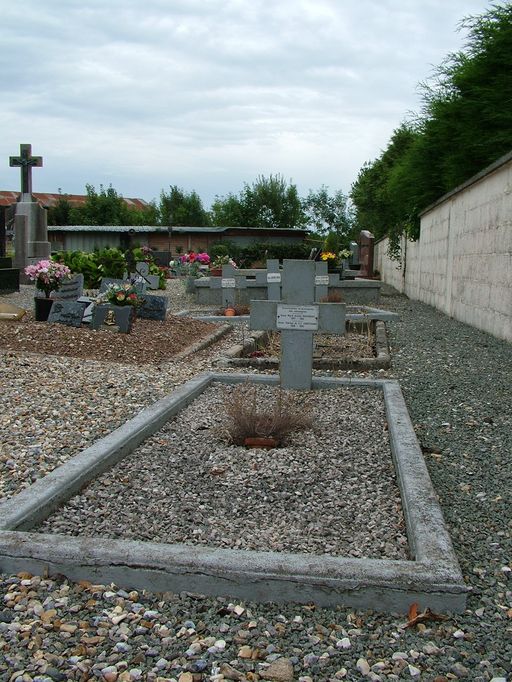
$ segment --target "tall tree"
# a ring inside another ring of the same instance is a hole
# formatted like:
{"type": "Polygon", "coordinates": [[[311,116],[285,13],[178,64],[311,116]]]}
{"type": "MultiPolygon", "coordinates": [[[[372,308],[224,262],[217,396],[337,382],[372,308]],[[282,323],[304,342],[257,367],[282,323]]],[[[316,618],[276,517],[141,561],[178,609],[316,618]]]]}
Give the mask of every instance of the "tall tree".
{"type": "Polygon", "coordinates": [[[330,195],[327,187],[323,185],[317,191],[309,190],[308,196],[302,201],[303,210],[306,217],[306,227],[311,230],[321,235],[333,232],[338,236],[338,241],[347,241],[351,234],[352,230],[352,213],[348,198],[341,190],[337,190],[333,195],[330,195]]]}
{"type": "Polygon", "coordinates": [[[389,234],[395,256],[400,234],[404,233],[413,238],[419,237],[419,213],[430,204],[512,149],[512,4],[493,5],[485,14],[464,19],[460,26],[469,31],[465,50],[449,55],[437,70],[432,81],[422,85],[423,110],[414,126],[403,126],[395,132],[386,150],[377,160],[362,167],[352,188],[351,197],[355,205],[357,226],[371,229],[376,235],[389,234]]]}
{"type": "Polygon", "coordinates": [[[65,195],[58,203],[60,219],[64,219],[64,209],[68,224],[81,225],[156,225],[155,205],[149,204],[147,208],[138,210],[130,207],[111,185],[106,189],[101,185],[98,193],[93,185],[89,184],[86,187],[87,197],[84,203],[70,207],[66,205],[65,195]]]}
{"type": "Polygon", "coordinates": [[[201,200],[199,196],[195,191],[187,192],[175,185],[170,187],[170,191],[167,194],[163,189],[160,196],[159,211],[159,221],[161,225],[190,226],[203,227],[211,224],[209,214],[204,208],[201,200]]]}
{"type": "Polygon", "coordinates": [[[277,174],[267,177],[259,176],[255,182],[250,185],[246,183],[238,196],[230,194],[225,198],[217,197],[212,206],[212,217],[215,225],[248,226],[267,228],[301,228],[305,223],[305,216],[302,208],[302,204],[295,185],[286,181],[281,175],[277,174]]]}

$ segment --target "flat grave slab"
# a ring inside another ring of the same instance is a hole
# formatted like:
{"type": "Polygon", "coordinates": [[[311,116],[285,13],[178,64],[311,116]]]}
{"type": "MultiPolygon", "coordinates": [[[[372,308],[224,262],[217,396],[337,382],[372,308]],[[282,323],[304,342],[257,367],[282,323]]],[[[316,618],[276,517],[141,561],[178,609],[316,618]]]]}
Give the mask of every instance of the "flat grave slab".
{"type": "Polygon", "coordinates": [[[30,532],[64,502],[81,490],[84,486],[130,453],[197,397],[214,382],[237,384],[247,381],[278,386],[279,376],[232,374],[204,374],[190,381],[81,453],[0,506],[0,566],[5,573],[25,571],[33,573],[63,574],[74,580],[88,580],[105,583],[114,582],[122,587],[158,591],[187,591],[261,601],[315,602],[321,606],[343,605],[387,611],[406,611],[413,601],[421,608],[459,612],[464,611],[467,591],[442,516],[398,383],[394,381],[320,378],[312,381],[313,392],[347,387],[356,392],[363,387],[382,392],[389,432],[389,442],[400,491],[411,559],[367,559],[283,552],[225,549],[216,547],[129,540],[76,537],[30,532]]]}

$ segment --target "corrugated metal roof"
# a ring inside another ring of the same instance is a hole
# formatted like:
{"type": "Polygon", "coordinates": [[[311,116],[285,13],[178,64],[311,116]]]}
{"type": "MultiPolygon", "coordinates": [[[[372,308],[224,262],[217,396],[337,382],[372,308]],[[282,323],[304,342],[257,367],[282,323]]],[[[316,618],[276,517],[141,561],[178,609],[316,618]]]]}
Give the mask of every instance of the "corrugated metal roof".
{"type": "MultiPolygon", "coordinates": [[[[81,225],[73,226],[67,225],[65,226],[48,226],[48,231],[73,232],[142,232],[142,233],[153,232],[168,233],[169,228],[158,226],[87,226],[81,225]]],[[[225,226],[199,227],[172,226],[172,233],[221,233],[230,230],[247,231],[251,230],[271,233],[280,232],[288,232],[294,234],[307,232],[307,230],[284,228],[233,227],[225,226]]]]}
{"type": "MultiPolygon", "coordinates": [[[[38,203],[44,207],[53,207],[57,203],[59,199],[64,198],[68,200],[70,204],[77,205],[85,203],[88,195],[76,195],[53,193],[31,193],[38,203]]],[[[12,191],[0,191],[0,205],[7,206],[16,202],[21,193],[12,191]]],[[[140,209],[147,208],[149,204],[144,200],[139,198],[129,198],[121,197],[130,207],[140,209]]]]}

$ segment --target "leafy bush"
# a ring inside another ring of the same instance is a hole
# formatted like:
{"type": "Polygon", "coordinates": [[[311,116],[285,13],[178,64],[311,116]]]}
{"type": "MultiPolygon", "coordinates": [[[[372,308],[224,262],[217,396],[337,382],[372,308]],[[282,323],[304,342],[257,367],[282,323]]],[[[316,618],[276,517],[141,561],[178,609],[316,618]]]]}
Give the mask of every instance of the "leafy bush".
{"type": "Polygon", "coordinates": [[[79,251],[60,251],[52,256],[53,260],[64,264],[68,266],[72,273],[82,273],[84,276],[84,287],[90,289],[98,288],[101,279],[103,275],[100,269],[94,253],[87,253],[79,251]]]}
{"type": "Polygon", "coordinates": [[[101,250],[95,250],[94,253],[95,259],[99,269],[101,270],[103,277],[122,278],[127,266],[124,254],[119,248],[106,248],[101,250]]]}

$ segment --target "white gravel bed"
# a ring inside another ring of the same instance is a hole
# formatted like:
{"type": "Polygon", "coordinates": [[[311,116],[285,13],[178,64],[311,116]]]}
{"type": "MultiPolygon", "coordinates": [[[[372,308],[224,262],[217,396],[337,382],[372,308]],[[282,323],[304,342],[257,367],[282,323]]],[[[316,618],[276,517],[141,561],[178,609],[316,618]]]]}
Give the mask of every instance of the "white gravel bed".
{"type": "MultiPolygon", "coordinates": [[[[223,399],[234,387],[214,384],[176,418],[116,466],[91,484],[42,525],[39,530],[64,534],[147,540],[172,543],[179,542],[251,550],[299,552],[373,558],[407,558],[407,543],[399,493],[395,478],[386,427],[383,396],[376,390],[343,388],[317,391],[310,402],[316,428],[293,434],[287,446],[270,451],[227,445],[217,434],[223,418],[223,399]]],[[[259,385],[257,402],[275,401],[278,388],[259,385]]],[[[300,400],[308,401],[305,391],[300,400]]]]}
{"type": "MultiPolygon", "coordinates": [[[[142,409],[169,393],[176,387],[202,371],[212,369],[214,356],[238,341],[240,331],[233,329],[212,348],[207,348],[182,361],[173,361],[159,365],[140,366],[37,354],[37,347],[33,353],[11,352],[0,352],[0,379],[2,406],[0,413],[0,500],[4,500],[19,492],[134,416],[142,409]]],[[[19,293],[2,296],[0,300],[7,300],[21,306],[31,307],[35,289],[33,285],[21,285],[19,293]]],[[[169,280],[167,290],[177,309],[183,307],[184,286],[180,280],[169,280]]],[[[122,335],[116,335],[116,342],[122,343],[122,335]]]]}

